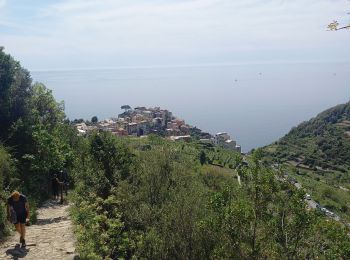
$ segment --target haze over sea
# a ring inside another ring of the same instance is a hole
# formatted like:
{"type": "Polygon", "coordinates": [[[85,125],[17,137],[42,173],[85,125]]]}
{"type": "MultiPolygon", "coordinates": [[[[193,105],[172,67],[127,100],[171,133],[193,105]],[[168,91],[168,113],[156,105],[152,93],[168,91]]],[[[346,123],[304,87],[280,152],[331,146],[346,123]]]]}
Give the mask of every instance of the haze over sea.
{"type": "Polygon", "coordinates": [[[33,80],[44,83],[48,88],[52,89],[56,98],[65,102],[66,114],[71,119],[79,118],[90,119],[96,115],[100,120],[109,117],[116,117],[121,111],[120,106],[126,104],[133,106],[159,106],[170,110],[178,117],[183,119],[188,123],[211,133],[222,131],[228,132],[242,147],[245,152],[251,149],[266,145],[278,139],[288,132],[292,127],[326,109],[335,105],[349,101],[350,97],[350,63],[276,63],[194,66],[94,69],[43,71],[32,71],[33,80]]]}

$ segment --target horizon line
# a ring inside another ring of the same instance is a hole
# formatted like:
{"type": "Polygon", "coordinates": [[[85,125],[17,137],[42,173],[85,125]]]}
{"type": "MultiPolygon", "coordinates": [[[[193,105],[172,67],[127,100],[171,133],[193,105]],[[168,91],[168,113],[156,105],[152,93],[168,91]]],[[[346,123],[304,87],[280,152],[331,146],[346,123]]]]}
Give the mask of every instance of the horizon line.
{"type": "Polygon", "coordinates": [[[99,70],[103,70],[136,69],[152,69],[157,68],[161,69],[172,68],[179,68],[202,67],[227,67],[231,66],[262,65],[285,64],[303,64],[326,63],[350,63],[350,60],[297,60],[293,61],[279,60],[274,60],[272,61],[259,61],[237,62],[233,62],[211,63],[177,64],[169,65],[150,65],[114,66],[85,67],[67,68],[32,69],[28,71],[33,72],[40,72],[63,71],[76,71],[99,70]]]}

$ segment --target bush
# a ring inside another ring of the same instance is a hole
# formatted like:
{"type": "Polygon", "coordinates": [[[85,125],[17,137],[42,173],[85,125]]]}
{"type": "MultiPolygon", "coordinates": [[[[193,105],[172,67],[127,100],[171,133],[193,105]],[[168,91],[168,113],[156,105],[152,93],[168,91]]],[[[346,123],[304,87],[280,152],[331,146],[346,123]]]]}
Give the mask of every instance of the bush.
{"type": "Polygon", "coordinates": [[[13,176],[14,170],[11,157],[10,156],[7,152],[4,147],[0,145],[0,205],[1,203],[0,212],[0,240],[6,235],[7,235],[9,230],[7,224],[8,224],[6,218],[7,217],[6,208],[7,198],[9,194],[9,191],[11,180],[13,176]]]}
{"type": "MultiPolygon", "coordinates": [[[[260,163],[259,149],[248,165],[239,169],[243,184],[239,186],[230,169],[200,163],[199,156],[204,147],[196,147],[191,144],[179,144],[165,141],[160,142],[151,140],[150,149],[133,151],[125,147],[135,147],[132,139],[122,144],[120,139],[105,134],[89,137],[85,148],[86,154],[76,162],[75,178],[74,205],[72,213],[78,239],[78,247],[82,257],[88,259],[116,259],[120,258],[163,259],[261,259],[269,258],[288,259],[306,258],[312,252],[312,248],[319,246],[318,241],[311,241],[318,229],[312,230],[319,220],[312,212],[305,211],[304,193],[290,185],[280,186],[273,173],[260,163]],[[308,249],[309,242],[314,245],[308,249]],[[120,160],[127,157],[131,160],[120,160]]],[[[212,151],[204,150],[208,154],[223,162],[228,162],[233,157],[221,150],[212,151]]],[[[321,257],[323,252],[321,249],[313,258],[321,257]]],[[[235,158],[234,162],[239,163],[243,158],[235,158]]],[[[329,191],[325,191],[325,195],[329,197],[329,191]]]]}

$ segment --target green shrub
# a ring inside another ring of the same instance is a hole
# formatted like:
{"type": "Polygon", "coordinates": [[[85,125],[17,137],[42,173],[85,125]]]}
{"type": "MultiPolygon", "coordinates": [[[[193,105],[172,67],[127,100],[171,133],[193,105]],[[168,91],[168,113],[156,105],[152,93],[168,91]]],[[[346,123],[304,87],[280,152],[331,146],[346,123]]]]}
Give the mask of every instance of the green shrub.
{"type": "MultiPolygon", "coordinates": [[[[281,185],[276,179],[273,172],[261,164],[260,149],[251,157],[248,165],[241,165],[242,159],[220,149],[204,151],[208,156],[226,164],[235,163],[242,179],[242,186],[238,185],[234,170],[222,167],[200,163],[200,155],[203,147],[190,144],[180,144],[164,141],[150,143],[150,149],[140,150],[131,138],[126,142],[106,134],[90,137],[84,148],[86,152],[83,157],[77,159],[74,175],[76,187],[74,192],[72,214],[76,229],[79,251],[84,259],[116,259],[120,258],[161,259],[291,259],[307,258],[310,253],[317,259],[326,251],[313,252],[313,247],[322,247],[312,238],[319,235],[319,221],[324,217],[305,210],[304,193],[287,184],[281,185]],[[135,147],[136,151],[125,147],[135,147]],[[129,156],[129,160],[120,159],[129,156]],[[310,249],[308,243],[313,245],[310,249]]],[[[344,237],[344,241],[332,249],[345,246],[349,239],[344,237]]],[[[333,196],[332,191],[324,190],[324,196],[333,196]]],[[[341,251],[340,256],[345,257],[347,251],[341,251]]],[[[323,237],[328,244],[330,238],[323,237]]]]}
{"type": "Polygon", "coordinates": [[[6,235],[7,235],[9,230],[7,225],[8,225],[6,218],[7,218],[6,208],[7,198],[9,194],[9,187],[11,180],[13,176],[14,170],[11,157],[10,156],[7,152],[4,147],[0,145],[0,205],[1,203],[0,212],[0,240],[6,235]]]}

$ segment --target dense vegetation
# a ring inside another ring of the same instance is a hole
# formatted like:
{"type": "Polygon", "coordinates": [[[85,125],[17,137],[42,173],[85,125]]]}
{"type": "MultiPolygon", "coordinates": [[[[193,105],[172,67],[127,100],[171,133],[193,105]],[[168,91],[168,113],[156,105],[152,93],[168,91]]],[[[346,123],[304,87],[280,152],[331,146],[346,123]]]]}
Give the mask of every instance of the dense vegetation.
{"type": "Polygon", "coordinates": [[[346,103],[329,109],[321,113],[314,118],[295,127],[284,137],[277,142],[264,148],[266,161],[281,163],[287,171],[303,184],[312,194],[315,199],[330,209],[335,211],[349,220],[350,218],[350,195],[349,191],[350,187],[350,103],[346,103]]]}
{"type": "Polygon", "coordinates": [[[175,143],[151,136],[150,140],[120,139],[106,133],[99,133],[89,137],[82,142],[81,151],[87,151],[78,160],[75,174],[76,190],[74,196],[75,206],[72,213],[77,225],[77,233],[83,258],[91,259],[141,258],[156,259],[206,259],[210,258],[239,259],[292,259],[324,257],[329,258],[348,258],[350,254],[350,239],[345,228],[341,224],[329,221],[314,211],[307,211],[304,202],[304,192],[296,189],[290,183],[278,181],[274,172],[261,164],[258,150],[245,165],[239,154],[213,148],[207,148],[195,143],[175,143]],[[211,157],[231,159],[227,168],[200,162],[202,151],[211,157]],[[242,185],[236,179],[238,173],[241,177],[242,185]]]}
{"type": "MultiPolygon", "coordinates": [[[[9,178],[10,176],[13,171],[11,163],[11,160],[10,156],[4,147],[0,146],[0,187],[6,187],[6,186],[9,182],[9,178]]],[[[0,238],[4,236],[4,235],[8,233],[7,227],[5,225],[6,215],[5,208],[1,206],[0,211],[0,238]]],[[[6,195],[3,189],[0,189],[0,198],[6,198],[6,195]]]]}
{"type": "MultiPolygon", "coordinates": [[[[70,167],[73,156],[71,145],[76,135],[75,131],[65,122],[65,116],[62,103],[56,102],[51,91],[41,84],[37,83],[33,84],[28,71],[22,68],[17,61],[0,49],[0,175],[0,192],[1,198],[0,225],[0,235],[6,230],[4,219],[3,205],[9,193],[16,188],[28,196],[33,212],[37,204],[48,197],[49,191],[49,181],[52,174],[66,167],[70,167]]],[[[31,214],[32,221],[35,221],[36,214],[31,214]]]]}
{"type": "MultiPolygon", "coordinates": [[[[280,181],[279,174],[263,164],[260,149],[250,157],[242,158],[239,154],[193,141],[189,143],[171,142],[152,135],[145,139],[131,138],[119,138],[105,132],[96,132],[86,137],[79,137],[64,115],[63,104],[55,101],[51,92],[41,84],[32,84],[28,73],[11,57],[0,50],[0,111],[1,115],[0,136],[2,144],[0,148],[0,190],[3,200],[14,188],[21,189],[31,200],[31,204],[39,203],[48,197],[50,176],[59,170],[67,168],[71,175],[73,189],[71,193],[72,211],[80,252],[83,259],[115,259],[119,258],[182,259],[220,258],[227,259],[292,259],[307,258],[348,259],[350,255],[350,239],[344,226],[336,222],[328,220],[314,211],[308,211],[304,202],[304,193],[287,182],[280,181]]],[[[1,234],[6,233],[2,201],[0,220],[1,234]]]]}
{"type": "Polygon", "coordinates": [[[294,128],[284,137],[274,145],[270,146],[268,150],[274,158],[283,161],[295,161],[313,168],[319,167],[330,170],[337,170],[343,172],[347,172],[350,167],[350,102],[327,110],[323,112],[316,117],[294,128]]]}

